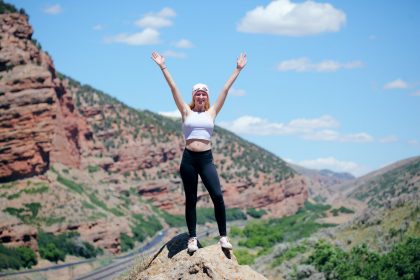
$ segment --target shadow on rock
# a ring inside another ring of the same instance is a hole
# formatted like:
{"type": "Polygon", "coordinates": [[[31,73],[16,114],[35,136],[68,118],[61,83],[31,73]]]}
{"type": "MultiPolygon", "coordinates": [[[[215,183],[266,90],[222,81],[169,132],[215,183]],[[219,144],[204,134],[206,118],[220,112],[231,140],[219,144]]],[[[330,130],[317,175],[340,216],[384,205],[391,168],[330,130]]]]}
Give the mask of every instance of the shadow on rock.
{"type": "MultiPolygon", "coordinates": [[[[182,233],[177,235],[170,240],[162,246],[159,250],[153,257],[150,262],[148,266],[158,257],[165,248],[168,251],[167,256],[170,259],[182,251],[187,250],[189,235],[188,233],[182,233]]],[[[197,244],[199,248],[204,248],[198,240],[197,244]]],[[[187,253],[191,256],[195,253],[187,253]]]]}
{"type": "Polygon", "coordinates": [[[153,257],[146,269],[141,272],[136,276],[135,280],[154,279],[181,279],[186,280],[209,279],[226,279],[267,280],[264,276],[253,270],[249,266],[243,265],[239,265],[235,256],[231,250],[222,249],[219,244],[215,244],[204,247],[198,242],[199,250],[190,255],[187,251],[187,246],[189,237],[187,233],[182,233],[169,240],[153,257]]]}

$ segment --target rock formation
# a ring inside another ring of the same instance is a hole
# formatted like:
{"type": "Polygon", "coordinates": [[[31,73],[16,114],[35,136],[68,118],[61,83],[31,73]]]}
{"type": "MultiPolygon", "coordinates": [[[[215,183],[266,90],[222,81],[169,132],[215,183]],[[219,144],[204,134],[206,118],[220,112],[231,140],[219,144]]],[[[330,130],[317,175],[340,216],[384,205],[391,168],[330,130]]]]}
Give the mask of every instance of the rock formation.
{"type": "Polygon", "coordinates": [[[197,251],[191,254],[187,252],[187,248],[188,234],[184,233],[175,237],[165,244],[154,256],[145,270],[134,279],[149,280],[180,279],[190,280],[211,279],[221,279],[262,280],[266,278],[253,270],[248,266],[244,265],[239,265],[234,255],[234,251],[224,250],[218,245],[213,245],[203,248],[202,247],[197,251]]]}
{"type": "Polygon", "coordinates": [[[58,78],[51,58],[36,45],[32,38],[33,31],[27,20],[27,16],[16,13],[6,13],[0,15],[0,119],[0,182],[15,180],[44,173],[48,169],[51,162],[58,161],[74,167],[80,167],[81,142],[88,138],[89,132],[84,120],[74,109],[72,98],[66,91],[60,79],[58,78]]]}

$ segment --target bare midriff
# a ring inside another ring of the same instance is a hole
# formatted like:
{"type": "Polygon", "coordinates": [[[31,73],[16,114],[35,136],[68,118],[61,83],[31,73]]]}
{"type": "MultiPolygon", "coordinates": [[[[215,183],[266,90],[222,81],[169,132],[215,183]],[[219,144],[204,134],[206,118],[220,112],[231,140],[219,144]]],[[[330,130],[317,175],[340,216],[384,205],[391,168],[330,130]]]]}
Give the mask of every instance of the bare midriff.
{"type": "Polygon", "coordinates": [[[190,140],[186,140],[186,149],[196,152],[206,151],[211,149],[211,141],[207,140],[199,139],[188,139],[190,140]]]}

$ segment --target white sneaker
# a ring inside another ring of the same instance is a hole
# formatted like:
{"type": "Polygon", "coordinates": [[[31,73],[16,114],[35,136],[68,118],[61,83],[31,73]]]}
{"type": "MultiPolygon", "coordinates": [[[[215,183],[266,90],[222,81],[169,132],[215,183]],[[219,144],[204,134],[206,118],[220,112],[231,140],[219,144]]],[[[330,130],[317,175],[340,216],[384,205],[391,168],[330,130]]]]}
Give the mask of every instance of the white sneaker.
{"type": "Polygon", "coordinates": [[[230,250],[232,250],[233,247],[232,244],[231,244],[226,236],[222,236],[220,239],[219,244],[220,244],[222,248],[230,250]]]}
{"type": "Polygon", "coordinates": [[[189,237],[188,244],[188,252],[192,253],[193,252],[197,251],[198,249],[197,241],[197,237],[191,237],[190,239],[189,237]]]}

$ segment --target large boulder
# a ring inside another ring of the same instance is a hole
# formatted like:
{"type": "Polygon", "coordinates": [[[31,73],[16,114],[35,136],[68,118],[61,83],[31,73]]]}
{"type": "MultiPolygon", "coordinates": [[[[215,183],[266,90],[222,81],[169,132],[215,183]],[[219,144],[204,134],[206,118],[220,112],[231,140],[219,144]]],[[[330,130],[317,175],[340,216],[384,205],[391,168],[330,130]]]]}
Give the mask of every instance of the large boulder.
{"type": "Polygon", "coordinates": [[[266,278],[253,270],[249,266],[243,265],[239,265],[232,251],[222,249],[219,245],[213,245],[203,248],[199,243],[199,250],[192,254],[187,252],[187,248],[188,234],[184,233],[176,236],[164,245],[153,257],[144,271],[137,275],[136,280],[153,280],[176,279],[192,279],[196,280],[203,279],[244,279],[261,280],[266,278]]]}

